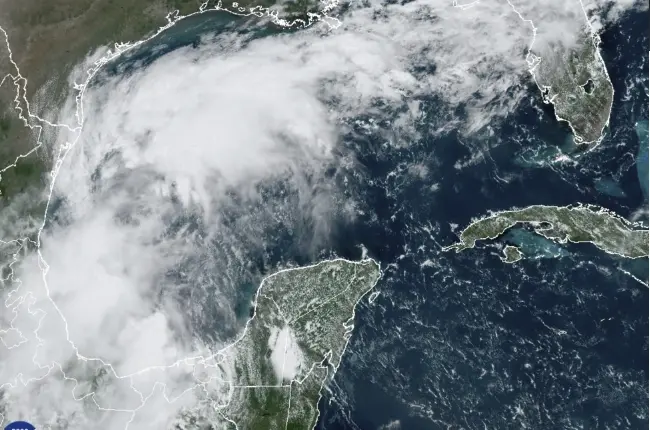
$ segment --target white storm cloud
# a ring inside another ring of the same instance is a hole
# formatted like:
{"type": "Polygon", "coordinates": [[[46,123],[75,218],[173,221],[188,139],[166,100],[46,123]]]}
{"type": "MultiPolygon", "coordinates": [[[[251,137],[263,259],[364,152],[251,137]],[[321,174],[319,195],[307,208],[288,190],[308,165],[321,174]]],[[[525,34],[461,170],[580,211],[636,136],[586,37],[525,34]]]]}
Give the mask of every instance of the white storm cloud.
{"type": "MultiPolygon", "coordinates": [[[[127,74],[107,75],[89,86],[83,97],[84,123],[79,136],[64,157],[54,185],[48,223],[41,235],[41,261],[34,254],[15,266],[18,283],[13,297],[23,297],[15,324],[28,339],[14,349],[1,352],[0,383],[15,412],[46,424],[81,421],[91,399],[104,429],[123,428],[134,415],[126,410],[157,411],[156,421],[135,417],[144,426],[167,426],[182,406],[189,407],[198,401],[193,370],[200,361],[181,362],[186,357],[209,356],[227,344],[216,325],[210,341],[196,331],[196,322],[208,324],[211,318],[235,326],[234,299],[239,280],[255,271],[247,248],[265,248],[264,226],[279,223],[291,230],[300,218],[315,226],[314,231],[327,232],[330,221],[345,203],[327,170],[354,167],[354,157],[344,147],[345,122],[362,114],[393,121],[376,103],[403,109],[394,125],[398,139],[408,140],[421,113],[413,97],[438,96],[441,114],[449,117],[447,128],[459,128],[467,134],[480,130],[496,118],[505,117],[524,95],[527,70],[525,56],[532,39],[532,28],[522,18],[554,22],[536,43],[550,43],[551,36],[570,44],[576,37],[576,6],[557,1],[545,4],[516,2],[521,18],[507,1],[482,1],[460,8],[447,1],[419,0],[403,4],[353,4],[336,31],[321,26],[252,41],[231,33],[206,38],[200,48],[181,48],[127,74]],[[467,118],[451,115],[460,104],[466,107],[467,118]],[[170,406],[171,393],[187,393],[170,406]]],[[[75,105],[71,99],[59,115],[61,122],[75,124],[75,105]]],[[[58,143],[71,140],[68,133],[58,143]]]]}

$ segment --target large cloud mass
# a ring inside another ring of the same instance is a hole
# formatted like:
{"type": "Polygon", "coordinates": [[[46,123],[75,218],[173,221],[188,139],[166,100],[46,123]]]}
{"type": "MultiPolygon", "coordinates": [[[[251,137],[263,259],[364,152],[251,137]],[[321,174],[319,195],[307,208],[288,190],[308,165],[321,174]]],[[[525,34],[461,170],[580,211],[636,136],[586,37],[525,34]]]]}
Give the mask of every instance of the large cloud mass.
{"type": "MultiPolygon", "coordinates": [[[[353,5],[335,31],[324,26],[253,40],[230,32],[206,38],[199,48],[181,48],[129,73],[108,74],[90,84],[83,97],[84,123],[79,135],[60,135],[57,145],[75,141],[64,155],[55,183],[39,251],[14,264],[15,274],[3,296],[11,311],[2,316],[3,339],[8,348],[1,352],[0,376],[8,413],[55,426],[93,421],[103,429],[122,428],[131,420],[143,428],[164,428],[182,407],[190,407],[198,401],[196,366],[224,345],[242,325],[233,309],[241,284],[260,281],[256,263],[282,232],[288,232],[310,251],[325,241],[334,219],[354,216],[354,202],[344,201],[339,172],[354,170],[355,161],[343,142],[345,125],[361,114],[390,123],[387,145],[402,145],[417,137],[413,125],[422,114],[411,99],[435,94],[449,120],[441,126],[470,134],[485,127],[492,119],[506,116],[522,97],[527,76],[526,53],[533,39],[532,26],[523,19],[540,20],[536,53],[558,41],[569,46],[585,21],[580,4],[494,1],[477,2],[465,7],[445,1],[418,0],[401,5],[353,5]],[[162,406],[187,391],[172,407],[162,406]],[[459,105],[465,114],[453,115],[459,105]]],[[[63,109],[59,120],[75,125],[74,109],[63,109]]]]}

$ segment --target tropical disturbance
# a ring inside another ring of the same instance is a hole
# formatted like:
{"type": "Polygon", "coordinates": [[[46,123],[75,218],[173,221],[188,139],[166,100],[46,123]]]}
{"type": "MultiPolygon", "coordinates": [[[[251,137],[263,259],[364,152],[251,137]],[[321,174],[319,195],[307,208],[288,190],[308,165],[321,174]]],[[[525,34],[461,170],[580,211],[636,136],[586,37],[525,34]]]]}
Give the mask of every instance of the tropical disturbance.
{"type": "Polygon", "coordinates": [[[501,0],[281,0],[0,0],[0,304],[0,428],[25,420],[39,430],[377,430],[650,428],[648,368],[649,293],[649,148],[648,5],[646,1],[501,0]]]}

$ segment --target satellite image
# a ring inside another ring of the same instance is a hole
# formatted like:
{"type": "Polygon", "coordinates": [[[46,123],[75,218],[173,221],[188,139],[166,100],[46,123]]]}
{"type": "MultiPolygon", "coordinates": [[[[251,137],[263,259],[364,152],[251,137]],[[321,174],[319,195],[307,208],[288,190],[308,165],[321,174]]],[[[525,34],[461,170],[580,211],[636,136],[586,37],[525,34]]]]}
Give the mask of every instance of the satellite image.
{"type": "Polygon", "coordinates": [[[647,0],[238,0],[0,0],[0,364],[0,428],[8,430],[368,430],[647,429],[649,425],[649,93],[650,15],[647,0]]]}

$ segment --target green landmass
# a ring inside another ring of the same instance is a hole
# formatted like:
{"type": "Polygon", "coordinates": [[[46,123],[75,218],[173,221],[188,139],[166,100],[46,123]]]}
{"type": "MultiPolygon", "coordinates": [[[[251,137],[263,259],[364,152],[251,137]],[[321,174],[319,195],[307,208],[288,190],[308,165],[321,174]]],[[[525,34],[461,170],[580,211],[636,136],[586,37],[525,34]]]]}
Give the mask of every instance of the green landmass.
{"type": "Polygon", "coordinates": [[[229,348],[223,351],[220,366],[224,375],[233,375],[229,382],[232,386],[231,397],[227,405],[219,413],[242,429],[261,430],[284,429],[300,430],[313,428],[318,417],[318,405],[323,384],[333,376],[340,362],[353,328],[354,311],[358,301],[374,287],[380,275],[379,266],[372,260],[353,262],[342,260],[332,260],[308,267],[282,271],[266,278],[258,290],[254,315],[249,321],[242,337],[229,348]]]}
{"type": "Polygon", "coordinates": [[[599,141],[605,128],[608,124],[613,100],[613,87],[598,51],[600,40],[597,35],[592,35],[589,28],[585,27],[576,45],[572,47],[554,46],[544,52],[540,62],[532,71],[533,75],[546,103],[552,103],[557,117],[570,123],[576,142],[585,144],[599,141]]]}
{"type": "Polygon", "coordinates": [[[444,249],[453,249],[459,252],[474,247],[479,240],[496,239],[509,229],[518,224],[529,224],[536,233],[557,242],[564,243],[568,241],[577,243],[588,242],[608,253],[615,254],[630,258],[648,257],[648,229],[642,229],[611,212],[599,207],[582,205],[570,207],[544,206],[532,206],[521,209],[500,212],[480,219],[471,223],[460,234],[460,241],[444,249]]]}
{"type": "Polygon", "coordinates": [[[504,252],[504,256],[502,259],[503,262],[508,263],[513,263],[518,261],[523,258],[523,253],[516,246],[508,245],[504,248],[503,254],[504,252]]]}
{"type": "Polygon", "coordinates": [[[4,76],[0,75],[0,208],[4,207],[12,197],[25,192],[32,188],[43,188],[44,164],[38,146],[40,140],[42,129],[34,119],[26,116],[27,106],[24,100],[24,79],[14,79],[7,65],[9,64],[7,51],[2,49],[4,45],[3,36],[0,32],[0,69],[8,72],[4,76]]]}

